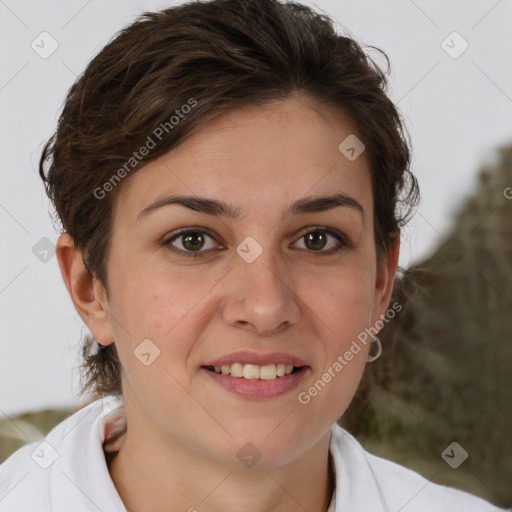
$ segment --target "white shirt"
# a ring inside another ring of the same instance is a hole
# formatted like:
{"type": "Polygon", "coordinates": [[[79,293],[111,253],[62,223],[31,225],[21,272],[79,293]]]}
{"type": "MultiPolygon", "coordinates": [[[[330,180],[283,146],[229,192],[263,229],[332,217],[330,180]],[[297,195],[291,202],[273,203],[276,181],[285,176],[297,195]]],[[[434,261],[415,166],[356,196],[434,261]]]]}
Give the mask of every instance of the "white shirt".
{"type": "MultiPolygon", "coordinates": [[[[122,397],[108,396],[90,403],[60,423],[41,441],[30,443],[20,448],[0,465],[0,512],[127,512],[110,476],[106,462],[104,448],[106,425],[112,430],[112,418],[116,419],[124,411],[122,397]]],[[[471,494],[433,483],[411,470],[367,452],[358,441],[338,424],[331,426],[330,452],[333,458],[335,469],[335,488],[328,512],[498,512],[503,510],[471,494]]]]}

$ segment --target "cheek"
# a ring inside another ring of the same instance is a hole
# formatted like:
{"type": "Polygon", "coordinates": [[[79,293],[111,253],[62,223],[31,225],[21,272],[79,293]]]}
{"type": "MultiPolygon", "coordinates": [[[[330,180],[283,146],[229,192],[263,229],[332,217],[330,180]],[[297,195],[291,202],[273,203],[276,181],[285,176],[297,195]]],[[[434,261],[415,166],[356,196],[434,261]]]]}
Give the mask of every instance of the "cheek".
{"type": "Polygon", "coordinates": [[[183,276],[168,280],[156,275],[150,276],[146,274],[140,283],[134,278],[123,290],[122,301],[115,313],[127,328],[116,327],[116,342],[123,373],[127,379],[123,386],[123,392],[132,400],[137,396],[137,401],[146,404],[152,412],[159,411],[155,420],[165,422],[162,418],[179,413],[180,417],[187,418],[187,409],[192,405],[182,386],[188,388],[190,376],[187,364],[190,352],[204,327],[199,324],[204,315],[200,300],[211,287],[205,281],[183,276]]]}
{"type": "Polygon", "coordinates": [[[332,337],[339,343],[345,342],[351,337],[356,336],[360,331],[369,326],[372,312],[375,288],[372,268],[364,258],[354,257],[350,264],[340,266],[335,272],[314,278],[304,275],[302,288],[304,292],[304,301],[319,318],[325,321],[327,327],[330,327],[332,337]]]}
{"type": "Polygon", "coordinates": [[[304,282],[303,290],[308,290],[305,302],[311,305],[312,317],[316,324],[315,330],[323,352],[323,360],[321,366],[315,373],[315,382],[319,382],[311,392],[304,390],[309,395],[304,399],[311,400],[308,407],[319,412],[324,403],[338,404],[338,407],[333,409],[333,416],[341,415],[350,402],[362,376],[366,364],[367,340],[363,338],[364,332],[370,325],[373,308],[374,286],[374,271],[369,258],[355,257],[346,266],[341,266],[336,273],[315,282],[304,282]],[[318,395],[318,399],[312,399],[318,395]]]}
{"type": "Polygon", "coordinates": [[[191,279],[186,280],[177,278],[171,282],[160,281],[146,282],[145,286],[135,290],[133,294],[127,293],[124,300],[123,315],[127,320],[133,337],[138,338],[145,337],[154,338],[155,342],[162,343],[167,339],[174,338],[176,333],[182,330],[188,316],[194,316],[200,308],[201,299],[209,291],[204,279],[198,282],[191,279]]]}
{"type": "Polygon", "coordinates": [[[361,339],[361,334],[369,325],[372,311],[371,274],[359,267],[360,272],[341,272],[337,279],[325,280],[324,287],[314,286],[315,291],[310,291],[306,302],[313,305],[311,316],[322,357],[311,378],[298,392],[298,411],[308,416],[317,418],[314,429],[321,423],[325,427],[333,423],[345,412],[355,393],[365,369],[367,346],[361,339]]]}
{"type": "Polygon", "coordinates": [[[200,328],[199,322],[190,322],[189,318],[199,319],[197,311],[201,311],[201,302],[214,285],[204,272],[200,275],[196,273],[178,272],[166,273],[155,266],[129,266],[126,263],[118,266],[112,274],[112,288],[115,292],[111,304],[111,322],[120,354],[124,354],[124,358],[129,367],[135,351],[143,340],[149,339],[157,346],[162,355],[169,352],[176,353],[188,350],[187,343],[194,339],[194,333],[190,332],[191,324],[200,328]],[[182,331],[187,328],[187,335],[182,331]]]}

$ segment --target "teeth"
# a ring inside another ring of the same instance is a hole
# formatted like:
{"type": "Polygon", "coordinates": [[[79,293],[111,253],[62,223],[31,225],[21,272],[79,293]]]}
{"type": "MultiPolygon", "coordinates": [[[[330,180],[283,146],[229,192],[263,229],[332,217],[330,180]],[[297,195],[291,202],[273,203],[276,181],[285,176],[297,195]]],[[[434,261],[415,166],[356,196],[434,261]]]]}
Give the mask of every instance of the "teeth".
{"type": "MultiPolygon", "coordinates": [[[[276,365],[272,364],[271,365],[267,365],[263,366],[260,367],[260,373],[259,378],[263,380],[271,380],[276,378],[277,376],[277,372],[276,365]]],[[[292,368],[293,370],[293,365],[292,368]]]]}
{"type": "Polygon", "coordinates": [[[260,367],[255,365],[245,364],[243,368],[243,377],[246,379],[259,379],[260,377],[260,367]]]}
{"type": "Polygon", "coordinates": [[[259,379],[264,380],[272,380],[276,378],[291,374],[295,366],[278,363],[280,364],[271,364],[262,366],[250,364],[235,363],[231,365],[214,366],[214,371],[219,374],[230,375],[233,377],[242,377],[246,379],[253,380],[259,379]]]}
{"type": "Polygon", "coordinates": [[[243,365],[239,363],[235,363],[231,365],[230,370],[230,374],[234,377],[243,377],[243,375],[244,365],[243,365]]]}

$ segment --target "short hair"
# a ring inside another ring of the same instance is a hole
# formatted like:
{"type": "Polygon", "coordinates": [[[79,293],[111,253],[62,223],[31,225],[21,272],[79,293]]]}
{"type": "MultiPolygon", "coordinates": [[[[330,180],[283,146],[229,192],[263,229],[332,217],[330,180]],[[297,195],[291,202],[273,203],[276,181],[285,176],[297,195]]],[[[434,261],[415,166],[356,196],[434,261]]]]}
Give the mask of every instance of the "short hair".
{"type": "MultiPolygon", "coordinates": [[[[338,34],[331,18],[299,3],[274,0],[212,0],[190,2],[155,12],[146,12],[115,35],[93,59],[69,90],[54,133],[44,146],[39,164],[39,173],[64,231],[71,235],[89,273],[100,281],[108,295],[106,264],[112,232],[114,200],[123,184],[121,178],[140,169],[147,162],[171,150],[211,119],[244,106],[259,105],[288,97],[295,92],[302,93],[328,108],[341,107],[355,123],[370,165],[374,208],[374,234],[377,258],[384,256],[420,197],[417,181],[410,169],[410,139],[396,107],[386,94],[387,82],[385,74],[353,38],[338,34]],[[134,160],[133,152],[148,144],[148,136],[154,138],[158,126],[158,143],[144,156],[134,160]]],[[[83,373],[81,394],[91,388],[95,397],[121,394],[121,367],[114,342],[94,354],[95,340],[87,334],[82,341],[83,373]]],[[[369,46],[384,55],[390,70],[389,58],[381,49],[369,46]]]]}

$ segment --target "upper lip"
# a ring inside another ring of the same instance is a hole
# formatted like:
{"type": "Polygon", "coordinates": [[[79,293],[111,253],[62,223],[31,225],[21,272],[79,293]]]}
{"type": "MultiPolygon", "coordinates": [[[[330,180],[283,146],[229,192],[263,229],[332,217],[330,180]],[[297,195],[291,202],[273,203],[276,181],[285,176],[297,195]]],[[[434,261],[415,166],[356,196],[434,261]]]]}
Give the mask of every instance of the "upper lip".
{"type": "Polygon", "coordinates": [[[235,363],[250,364],[261,366],[273,364],[290,364],[297,367],[308,366],[307,362],[302,359],[287,353],[283,352],[260,353],[252,351],[237,351],[208,362],[203,366],[215,366],[230,365],[235,363]]]}

